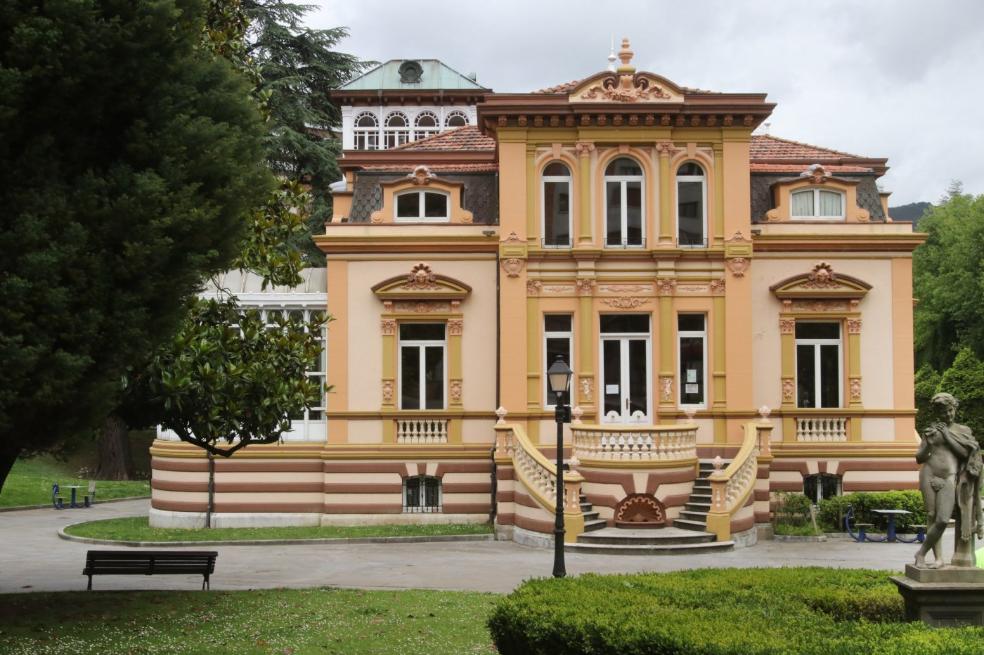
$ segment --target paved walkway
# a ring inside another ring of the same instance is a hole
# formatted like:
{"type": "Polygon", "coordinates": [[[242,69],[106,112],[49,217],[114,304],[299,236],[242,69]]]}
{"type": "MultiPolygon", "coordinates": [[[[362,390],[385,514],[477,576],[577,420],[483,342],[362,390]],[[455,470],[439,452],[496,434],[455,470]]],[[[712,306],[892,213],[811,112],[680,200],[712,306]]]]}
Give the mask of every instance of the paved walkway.
{"type": "MultiPolygon", "coordinates": [[[[464,542],[448,543],[331,545],[229,546],[207,547],[220,552],[212,589],[242,589],[331,586],[370,588],[424,588],[508,592],[527,578],[551,575],[553,550],[524,547],[511,542],[464,542]]],[[[0,513],[0,593],[39,591],[85,590],[86,578],[81,575],[86,550],[99,547],[58,538],[57,529],[79,521],[146,514],[149,500],[99,504],[87,510],[62,510],[45,509],[0,513]]],[[[834,540],[822,543],[761,542],[755,546],[718,554],[675,556],[608,556],[568,553],[566,557],[568,574],[660,571],[714,567],[821,566],[900,570],[914,557],[915,544],[858,544],[848,540],[834,540]]],[[[100,576],[93,579],[96,590],[151,589],[198,590],[201,576],[100,576]]]]}

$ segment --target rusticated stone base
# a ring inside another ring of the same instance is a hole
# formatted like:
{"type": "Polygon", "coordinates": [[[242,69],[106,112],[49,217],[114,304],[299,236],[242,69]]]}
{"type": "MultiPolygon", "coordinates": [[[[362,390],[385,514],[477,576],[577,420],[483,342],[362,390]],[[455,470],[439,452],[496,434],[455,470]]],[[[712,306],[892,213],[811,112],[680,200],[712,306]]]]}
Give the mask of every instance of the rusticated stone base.
{"type": "Polygon", "coordinates": [[[967,567],[949,567],[941,569],[921,569],[907,564],[905,576],[891,577],[892,582],[896,584],[905,601],[906,619],[910,621],[920,620],[933,627],[984,626],[984,570],[967,567]]]}

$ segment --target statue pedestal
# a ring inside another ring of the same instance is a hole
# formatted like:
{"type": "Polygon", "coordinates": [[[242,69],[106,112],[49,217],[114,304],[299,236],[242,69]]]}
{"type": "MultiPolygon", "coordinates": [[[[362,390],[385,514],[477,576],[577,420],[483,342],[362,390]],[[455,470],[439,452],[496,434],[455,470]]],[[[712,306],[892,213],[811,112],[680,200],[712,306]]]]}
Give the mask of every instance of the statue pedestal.
{"type": "Polygon", "coordinates": [[[905,575],[890,578],[896,585],[905,602],[906,619],[910,621],[920,620],[933,627],[984,626],[984,570],[971,567],[947,567],[939,569],[918,568],[910,564],[906,566],[905,575]]]}

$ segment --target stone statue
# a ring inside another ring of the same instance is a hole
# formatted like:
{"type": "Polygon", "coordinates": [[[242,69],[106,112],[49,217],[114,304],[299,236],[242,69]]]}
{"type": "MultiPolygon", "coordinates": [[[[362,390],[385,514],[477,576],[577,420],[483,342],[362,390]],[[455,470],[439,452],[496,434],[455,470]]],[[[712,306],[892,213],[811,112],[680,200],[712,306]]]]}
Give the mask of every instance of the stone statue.
{"type": "Polygon", "coordinates": [[[923,432],[920,446],[915,457],[921,466],[919,481],[927,511],[927,526],[926,537],[915,558],[916,568],[941,568],[945,566],[941,552],[941,539],[951,517],[956,519],[954,555],[950,565],[956,567],[975,567],[974,538],[984,539],[984,519],[982,515],[980,493],[981,489],[982,457],[979,444],[968,427],[954,422],[958,401],[949,393],[936,393],[931,401],[935,422],[923,432]],[[934,554],[934,562],[927,567],[925,557],[931,549],[934,554]]]}

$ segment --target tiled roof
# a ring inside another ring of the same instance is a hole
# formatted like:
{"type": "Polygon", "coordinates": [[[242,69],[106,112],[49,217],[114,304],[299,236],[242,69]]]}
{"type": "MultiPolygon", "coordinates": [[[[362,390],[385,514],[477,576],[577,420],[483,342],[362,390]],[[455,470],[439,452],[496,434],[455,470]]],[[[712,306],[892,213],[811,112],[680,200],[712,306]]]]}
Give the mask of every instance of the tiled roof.
{"type": "Polygon", "coordinates": [[[481,133],[477,126],[468,125],[451,130],[397,147],[390,150],[419,151],[471,151],[494,150],[496,145],[494,139],[481,133]]]}
{"type": "Polygon", "coordinates": [[[750,153],[751,160],[780,160],[784,159],[800,161],[821,162],[825,160],[850,158],[855,159],[862,159],[859,156],[813,145],[768,135],[753,135],[751,140],[750,153]]]}
{"type": "MultiPolygon", "coordinates": [[[[498,165],[494,163],[485,163],[459,164],[426,164],[428,169],[434,173],[469,173],[496,172],[498,169],[498,165]]],[[[382,164],[369,164],[361,167],[365,171],[381,172],[410,173],[417,165],[382,164]]]]}
{"type": "MultiPolygon", "coordinates": [[[[803,172],[808,166],[807,164],[794,162],[786,163],[757,163],[753,160],[750,164],[750,171],[761,173],[783,173],[798,174],[803,172]]],[[[870,173],[874,171],[871,167],[849,165],[824,164],[822,168],[829,173],[836,174],[863,173],[870,173]]]]}
{"type": "Polygon", "coordinates": [[[578,86],[583,81],[582,79],[578,79],[533,91],[532,93],[540,94],[568,93],[578,86]]]}

